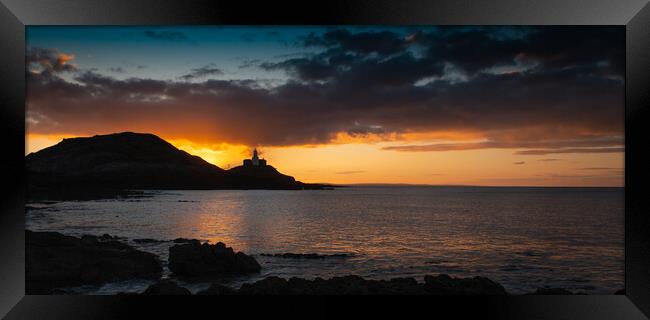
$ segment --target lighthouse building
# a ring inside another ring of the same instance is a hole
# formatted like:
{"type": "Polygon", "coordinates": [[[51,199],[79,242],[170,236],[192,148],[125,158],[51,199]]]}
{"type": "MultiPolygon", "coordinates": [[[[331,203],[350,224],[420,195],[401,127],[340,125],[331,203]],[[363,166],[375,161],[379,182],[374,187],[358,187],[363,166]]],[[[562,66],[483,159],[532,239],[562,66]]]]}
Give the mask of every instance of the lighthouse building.
{"type": "Polygon", "coordinates": [[[243,166],[248,167],[262,167],[266,166],[266,160],[264,159],[259,159],[257,151],[258,150],[254,149],[252,158],[243,160],[243,166]]]}

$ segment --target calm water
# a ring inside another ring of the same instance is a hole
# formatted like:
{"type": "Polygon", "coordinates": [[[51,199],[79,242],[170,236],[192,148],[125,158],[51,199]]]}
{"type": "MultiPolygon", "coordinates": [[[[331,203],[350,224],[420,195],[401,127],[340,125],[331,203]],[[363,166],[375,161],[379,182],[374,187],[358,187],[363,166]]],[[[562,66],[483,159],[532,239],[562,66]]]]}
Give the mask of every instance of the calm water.
{"type": "MultiPolygon", "coordinates": [[[[51,204],[32,204],[40,209],[28,209],[27,229],[38,231],[56,231],[71,235],[106,233],[126,238],[126,242],[140,249],[158,254],[166,262],[170,243],[135,244],[132,239],[147,238],[166,240],[182,237],[224,242],[236,250],[255,255],[263,268],[261,274],[224,280],[226,284],[235,286],[271,275],[286,277],[296,276],[308,278],[354,274],[369,278],[415,277],[420,282],[424,275],[443,273],[463,277],[482,275],[501,283],[511,293],[527,293],[543,286],[561,287],[593,294],[610,294],[624,286],[624,192],[622,188],[490,188],[468,187],[357,187],[317,191],[157,191],[150,197],[110,200],[63,202],[51,204]],[[347,253],[352,257],[318,260],[299,260],[260,256],[261,253],[347,253]]],[[[150,281],[130,281],[95,287],[75,288],[79,293],[100,294],[144,290],[150,281]]],[[[208,283],[181,283],[194,291],[205,288],[208,283]]]]}

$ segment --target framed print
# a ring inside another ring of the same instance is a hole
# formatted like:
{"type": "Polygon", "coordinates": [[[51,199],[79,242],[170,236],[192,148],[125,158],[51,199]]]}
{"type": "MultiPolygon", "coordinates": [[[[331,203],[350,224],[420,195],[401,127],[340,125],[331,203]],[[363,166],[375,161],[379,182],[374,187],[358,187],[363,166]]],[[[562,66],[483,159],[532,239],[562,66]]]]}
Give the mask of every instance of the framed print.
{"type": "Polygon", "coordinates": [[[148,316],[199,309],[199,304],[263,314],[265,310],[310,310],[390,313],[415,311],[422,304],[454,314],[506,319],[611,318],[645,319],[650,312],[649,254],[646,143],[649,100],[648,83],[650,5],[645,2],[516,2],[479,3],[444,1],[349,1],[257,4],[226,1],[2,1],[2,87],[5,187],[2,206],[3,312],[9,318],[121,318],[141,313],[148,316]]]}

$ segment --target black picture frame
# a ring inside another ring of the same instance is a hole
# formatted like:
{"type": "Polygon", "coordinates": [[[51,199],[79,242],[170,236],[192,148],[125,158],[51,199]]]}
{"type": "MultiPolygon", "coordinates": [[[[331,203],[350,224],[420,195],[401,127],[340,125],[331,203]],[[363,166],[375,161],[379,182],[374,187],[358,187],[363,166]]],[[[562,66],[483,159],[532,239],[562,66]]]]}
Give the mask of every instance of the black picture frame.
{"type": "Polygon", "coordinates": [[[650,315],[650,199],[647,186],[650,158],[645,152],[650,131],[650,7],[647,0],[614,1],[602,0],[541,0],[535,1],[513,0],[472,1],[466,0],[427,1],[423,0],[351,0],[347,1],[317,0],[298,2],[281,1],[135,0],[0,0],[0,104],[2,148],[0,159],[1,182],[4,188],[0,208],[0,315],[12,319],[76,319],[106,319],[179,314],[185,317],[198,316],[205,312],[211,316],[224,316],[226,311],[264,315],[280,311],[281,315],[320,316],[326,313],[365,316],[371,313],[404,317],[413,316],[420,312],[435,316],[444,313],[456,316],[472,314],[485,318],[524,319],[643,319],[650,315]],[[587,296],[436,297],[266,297],[190,298],[168,297],[98,296],[25,296],[24,213],[25,84],[24,68],[25,25],[173,25],[222,24],[259,25],[353,24],[442,25],[620,25],[626,28],[625,178],[625,295],[587,296]]]}

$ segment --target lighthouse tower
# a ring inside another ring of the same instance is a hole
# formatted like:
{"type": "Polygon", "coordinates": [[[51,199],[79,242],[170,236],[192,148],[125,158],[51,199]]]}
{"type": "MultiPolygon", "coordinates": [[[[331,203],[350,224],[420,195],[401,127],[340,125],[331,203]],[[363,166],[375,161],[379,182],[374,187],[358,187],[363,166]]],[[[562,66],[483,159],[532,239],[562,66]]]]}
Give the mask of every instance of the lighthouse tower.
{"type": "Polygon", "coordinates": [[[253,152],[253,155],[251,159],[244,159],[243,164],[243,166],[248,167],[265,167],[266,165],[266,160],[264,159],[260,159],[257,152],[256,147],[253,152]]]}
{"type": "Polygon", "coordinates": [[[253,152],[252,162],[253,166],[259,166],[260,163],[258,155],[256,148],[255,148],[253,152]]]}

